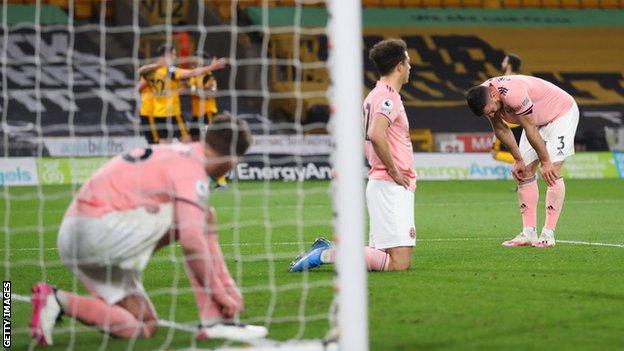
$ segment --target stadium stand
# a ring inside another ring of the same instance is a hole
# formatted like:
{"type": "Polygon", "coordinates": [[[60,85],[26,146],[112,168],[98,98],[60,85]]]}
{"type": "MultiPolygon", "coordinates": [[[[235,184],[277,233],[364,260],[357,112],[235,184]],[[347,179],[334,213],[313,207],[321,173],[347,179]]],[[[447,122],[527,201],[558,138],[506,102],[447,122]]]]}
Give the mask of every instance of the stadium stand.
{"type": "MultiPolygon", "coordinates": [[[[518,52],[526,63],[526,73],[550,80],[570,91],[578,100],[582,111],[598,114],[624,111],[624,97],[618,84],[624,70],[620,62],[610,58],[622,56],[621,11],[581,10],[585,9],[622,8],[623,0],[366,0],[364,10],[364,41],[367,45],[385,36],[398,36],[407,41],[413,61],[411,83],[405,87],[404,98],[412,129],[429,129],[430,133],[459,132],[486,132],[490,127],[482,121],[467,120],[461,92],[484,78],[499,74],[500,62],[506,51],[518,52]],[[522,41],[510,43],[504,38],[515,34],[525,25],[528,32],[539,33],[530,45],[522,41]],[[577,54],[570,60],[569,53],[573,49],[577,54]],[[487,30],[488,26],[498,27],[496,32],[487,30]]],[[[190,51],[195,55],[197,46],[204,48],[203,57],[229,56],[229,33],[207,33],[203,40],[197,26],[198,19],[189,2],[176,2],[169,17],[174,26],[170,38],[166,32],[151,31],[137,35],[132,29],[132,3],[128,1],[77,0],[74,6],[74,14],[79,23],[100,24],[99,12],[104,7],[108,26],[128,29],[107,33],[104,53],[100,53],[99,34],[96,30],[78,31],[75,50],[82,54],[72,61],[80,84],[75,85],[76,126],[103,123],[109,127],[96,132],[117,135],[131,134],[137,96],[133,96],[136,65],[148,61],[157,45],[169,38],[175,44],[177,31],[188,31],[190,51]],[[101,54],[106,59],[114,59],[106,68],[113,78],[107,78],[103,91],[99,71],[101,54]],[[137,60],[132,62],[135,38],[139,43],[137,60]],[[102,101],[107,101],[109,108],[102,109],[102,101]],[[97,107],[89,111],[82,106],[97,107]]],[[[327,58],[327,40],[324,35],[313,33],[325,27],[327,17],[323,1],[303,1],[301,5],[301,24],[304,29],[296,42],[294,33],[272,33],[265,44],[268,56],[267,81],[271,96],[268,100],[268,117],[275,122],[314,124],[303,128],[315,133],[323,130],[317,124],[327,120],[329,111],[324,92],[330,84],[324,62],[327,58]],[[300,92],[292,93],[299,86],[300,92]]],[[[261,64],[246,64],[238,67],[234,86],[229,85],[228,70],[215,74],[222,90],[217,102],[222,109],[262,115],[263,96],[238,96],[234,107],[228,90],[260,91],[263,83],[259,78],[264,70],[261,64]]],[[[67,108],[54,103],[54,97],[67,91],[67,83],[54,79],[53,71],[67,64],[61,60],[45,68],[41,87],[43,92],[42,103],[47,112],[45,123],[62,125],[68,118],[67,108]]],[[[14,61],[8,74],[8,84],[14,97],[9,106],[27,120],[34,120],[36,111],[27,106],[28,89],[34,87],[34,80],[13,79],[16,73],[33,70],[12,52],[14,61]]],[[[291,0],[267,1],[270,29],[293,25],[296,1],[291,0]]],[[[243,30],[237,36],[236,58],[257,57],[263,50],[263,33],[259,30],[243,30]]],[[[204,26],[227,25],[231,22],[232,3],[228,0],[205,1],[204,26]]],[[[238,25],[242,28],[262,25],[262,0],[240,0],[236,8],[238,25]]],[[[42,0],[41,24],[67,23],[68,0],[42,0]]],[[[162,0],[140,4],[139,25],[145,27],[165,23],[162,0]]],[[[34,21],[34,0],[11,0],[8,7],[10,24],[34,21]]],[[[613,127],[606,118],[581,119],[579,141],[585,132],[604,136],[604,127],[613,127]]],[[[56,38],[65,38],[58,52],[67,49],[69,35],[67,31],[48,32],[42,34],[43,43],[51,43],[56,38]]],[[[32,58],[33,30],[25,27],[18,30],[26,37],[10,36],[10,40],[24,40],[30,51],[23,53],[32,58]]],[[[370,89],[375,73],[370,61],[365,60],[365,85],[370,89]]],[[[55,135],[68,133],[57,128],[45,128],[43,132],[55,135]]],[[[591,147],[607,148],[603,141],[591,147]]]]}
{"type": "MultiPolygon", "coordinates": [[[[521,8],[570,9],[582,8],[587,9],[609,9],[624,8],[624,1],[620,0],[362,0],[363,6],[368,7],[391,8],[395,7],[404,8],[411,8],[415,7],[424,8],[481,8],[488,9],[511,8],[521,8]]],[[[230,0],[212,0],[214,1],[206,1],[216,8],[220,15],[225,19],[231,18],[231,14],[232,8],[230,0]]],[[[239,0],[238,10],[241,11],[248,7],[263,6],[263,0],[239,0]]],[[[268,6],[274,7],[295,6],[295,0],[274,0],[265,2],[268,6]]],[[[301,6],[311,7],[325,6],[323,1],[304,1],[301,6]]]]}

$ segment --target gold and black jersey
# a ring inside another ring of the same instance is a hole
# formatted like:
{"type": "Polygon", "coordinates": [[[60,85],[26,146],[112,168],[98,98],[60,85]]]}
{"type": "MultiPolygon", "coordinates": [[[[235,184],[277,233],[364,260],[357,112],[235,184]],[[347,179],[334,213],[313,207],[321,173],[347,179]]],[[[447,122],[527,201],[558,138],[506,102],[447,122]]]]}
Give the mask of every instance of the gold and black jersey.
{"type": "Polygon", "coordinates": [[[181,86],[180,75],[180,70],[174,66],[162,66],[144,76],[148,83],[152,91],[153,96],[154,110],[153,117],[164,117],[181,115],[181,107],[180,103],[179,90],[181,86]]]}

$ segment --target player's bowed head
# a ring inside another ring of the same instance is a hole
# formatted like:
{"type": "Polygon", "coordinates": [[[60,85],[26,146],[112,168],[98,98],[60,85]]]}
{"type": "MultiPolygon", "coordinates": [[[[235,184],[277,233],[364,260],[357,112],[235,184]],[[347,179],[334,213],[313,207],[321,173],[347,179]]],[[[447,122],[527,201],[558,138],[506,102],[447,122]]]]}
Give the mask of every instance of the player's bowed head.
{"type": "Polygon", "coordinates": [[[491,118],[502,109],[503,105],[501,101],[499,92],[497,90],[490,87],[479,85],[469,89],[466,96],[467,103],[472,112],[477,116],[483,116],[491,118]]]}
{"type": "Polygon", "coordinates": [[[207,174],[214,178],[220,177],[233,168],[241,156],[245,154],[252,142],[252,136],[248,124],[244,121],[228,114],[220,114],[214,118],[213,123],[207,126],[205,132],[202,144],[207,161],[205,166],[207,174]]]}

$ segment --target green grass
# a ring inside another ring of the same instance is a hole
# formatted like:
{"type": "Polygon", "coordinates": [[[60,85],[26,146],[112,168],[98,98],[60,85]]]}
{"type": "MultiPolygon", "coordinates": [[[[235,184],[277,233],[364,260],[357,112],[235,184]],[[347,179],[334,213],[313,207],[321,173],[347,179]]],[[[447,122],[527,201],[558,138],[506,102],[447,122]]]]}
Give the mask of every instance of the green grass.
{"type": "MultiPolygon", "coordinates": [[[[559,243],[556,248],[544,250],[529,248],[506,249],[500,246],[501,241],[516,234],[520,223],[511,182],[419,182],[416,198],[416,217],[419,242],[414,252],[412,269],[406,272],[368,274],[371,350],[600,350],[624,348],[624,248],[559,243]]],[[[321,338],[327,328],[326,314],[331,300],[332,268],[325,266],[308,274],[290,274],[286,272],[290,260],[317,236],[331,233],[331,211],[326,182],[276,183],[242,183],[228,191],[211,195],[211,202],[217,209],[221,242],[232,273],[243,288],[246,302],[245,321],[261,324],[270,321],[270,338],[321,338]],[[310,283],[314,288],[300,289],[310,283]]],[[[0,205],[3,239],[0,244],[6,278],[12,279],[14,293],[26,295],[35,281],[47,280],[62,288],[83,290],[60,263],[55,249],[56,231],[72,192],[71,187],[5,189],[0,205]]],[[[624,182],[620,180],[566,180],[566,202],[557,233],[557,239],[619,244],[623,244],[624,182]]],[[[185,323],[197,323],[196,311],[177,249],[165,249],[155,255],[145,271],[144,285],[152,297],[160,318],[185,323]],[[173,286],[179,294],[170,294],[173,286]]],[[[194,342],[190,333],[162,327],[153,339],[130,342],[111,338],[66,318],[56,331],[54,350],[78,349],[93,350],[105,343],[103,349],[178,349],[192,347],[208,348],[219,346],[220,342],[194,342]]],[[[31,309],[29,303],[13,302],[13,347],[18,350],[27,349],[29,342],[27,327],[31,309]]],[[[540,186],[542,202],[545,187],[543,182],[540,186]]],[[[543,202],[538,217],[543,222],[543,202]]]]}

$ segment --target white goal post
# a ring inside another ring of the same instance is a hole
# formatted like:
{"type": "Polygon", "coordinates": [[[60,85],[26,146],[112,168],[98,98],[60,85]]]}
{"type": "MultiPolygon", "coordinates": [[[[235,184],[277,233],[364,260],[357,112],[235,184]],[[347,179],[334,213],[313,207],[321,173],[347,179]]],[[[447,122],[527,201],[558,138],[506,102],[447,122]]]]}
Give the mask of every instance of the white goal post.
{"type": "Polygon", "coordinates": [[[330,17],[328,27],[331,50],[329,66],[332,80],[331,100],[333,112],[331,126],[336,147],[333,157],[333,162],[336,173],[334,188],[334,204],[336,213],[335,226],[339,239],[337,258],[339,308],[340,350],[368,351],[367,287],[365,265],[363,252],[364,242],[364,183],[362,174],[363,164],[363,130],[361,120],[361,110],[363,78],[361,14],[361,0],[333,0],[328,3],[330,17]]]}

